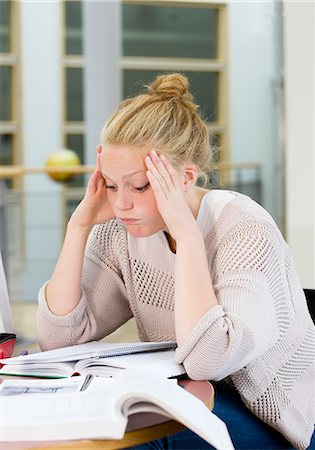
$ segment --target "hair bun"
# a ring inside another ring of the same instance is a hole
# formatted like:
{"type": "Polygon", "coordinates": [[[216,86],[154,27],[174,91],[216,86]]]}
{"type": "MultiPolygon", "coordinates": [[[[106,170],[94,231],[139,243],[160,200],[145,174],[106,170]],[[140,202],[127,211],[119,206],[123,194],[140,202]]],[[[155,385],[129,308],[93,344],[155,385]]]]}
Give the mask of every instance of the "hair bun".
{"type": "Polygon", "coordinates": [[[164,75],[158,76],[152,84],[148,88],[148,94],[160,96],[160,98],[165,100],[169,99],[173,99],[178,101],[182,101],[186,106],[193,110],[197,110],[197,105],[194,104],[193,97],[189,90],[189,84],[188,80],[185,76],[178,73],[174,73],[169,75],[164,75]]]}

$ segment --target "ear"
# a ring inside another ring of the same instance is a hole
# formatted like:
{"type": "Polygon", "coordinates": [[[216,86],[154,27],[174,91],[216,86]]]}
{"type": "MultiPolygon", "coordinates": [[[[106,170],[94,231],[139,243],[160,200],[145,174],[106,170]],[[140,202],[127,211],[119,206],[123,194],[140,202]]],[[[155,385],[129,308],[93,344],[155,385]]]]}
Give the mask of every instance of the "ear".
{"type": "Polygon", "coordinates": [[[198,175],[197,169],[195,165],[191,163],[187,164],[186,164],[183,170],[183,187],[185,192],[188,192],[192,186],[196,183],[198,175]]]}

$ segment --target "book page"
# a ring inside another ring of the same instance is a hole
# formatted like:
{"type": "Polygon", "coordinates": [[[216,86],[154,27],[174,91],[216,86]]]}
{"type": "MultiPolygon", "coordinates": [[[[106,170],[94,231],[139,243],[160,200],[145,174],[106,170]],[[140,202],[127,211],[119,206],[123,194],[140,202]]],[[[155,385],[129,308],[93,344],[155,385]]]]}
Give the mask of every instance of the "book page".
{"type": "Polygon", "coordinates": [[[48,394],[44,393],[40,395],[36,394],[8,396],[1,397],[1,409],[3,413],[1,417],[0,441],[58,441],[78,439],[122,439],[126,427],[127,419],[115,409],[112,385],[104,383],[102,389],[97,391],[92,388],[82,392],[48,394]]]}
{"type": "MultiPolygon", "coordinates": [[[[144,367],[153,371],[158,374],[167,378],[170,377],[176,377],[185,373],[186,373],[184,366],[175,362],[175,354],[174,350],[165,350],[161,351],[137,353],[127,355],[115,356],[105,358],[81,360],[75,364],[76,370],[81,373],[86,372],[92,367],[93,373],[97,374],[98,370],[101,376],[113,376],[113,372],[115,374],[115,368],[125,369],[126,368],[135,368],[144,367]]],[[[116,375],[120,371],[116,369],[116,375]]]]}
{"type": "Polygon", "coordinates": [[[173,418],[186,426],[216,448],[221,449],[230,450],[234,448],[227,429],[223,421],[216,416],[208,409],[204,403],[181,387],[172,383],[172,381],[144,369],[126,369],[119,377],[115,386],[120,407],[127,415],[129,405],[129,412],[133,411],[132,400],[136,404],[145,400],[159,407],[162,412],[166,415],[173,418]]]}
{"type": "Polygon", "coordinates": [[[18,379],[14,380],[10,379],[11,380],[5,379],[0,385],[0,399],[4,396],[26,395],[35,394],[61,394],[80,391],[85,382],[86,378],[84,375],[60,380],[50,380],[32,379],[24,380],[18,379]]]}
{"type": "Polygon", "coordinates": [[[127,426],[128,415],[136,412],[153,411],[167,417],[171,417],[180,422],[218,449],[232,450],[233,446],[224,423],[209,410],[202,401],[175,384],[175,382],[141,368],[123,370],[119,376],[113,380],[95,377],[89,387],[84,391],[69,393],[15,395],[1,397],[1,404],[2,411],[0,433],[0,441],[31,441],[81,439],[122,439],[127,426]]]}
{"type": "Polygon", "coordinates": [[[0,375],[16,375],[37,377],[44,378],[64,378],[71,377],[75,371],[74,367],[74,363],[68,362],[64,362],[60,363],[40,363],[18,364],[11,364],[5,365],[0,368],[0,375]]]}

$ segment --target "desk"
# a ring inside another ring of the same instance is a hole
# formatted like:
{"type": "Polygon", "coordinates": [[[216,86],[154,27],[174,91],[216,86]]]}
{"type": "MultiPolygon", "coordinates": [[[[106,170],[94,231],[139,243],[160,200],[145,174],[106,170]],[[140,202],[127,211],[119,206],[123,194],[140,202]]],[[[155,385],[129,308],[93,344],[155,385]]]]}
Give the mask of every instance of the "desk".
{"type": "MultiPolygon", "coordinates": [[[[166,420],[162,423],[146,427],[142,427],[138,428],[139,424],[134,423],[134,429],[126,432],[123,439],[119,440],[89,440],[56,442],[0,442],[0,450],[21,450],[25,449],[48,450],[117,450],[137,445],[167,436],[183,430],[185,427],[174,420],[166,420]]],[[[214,404],[214,390],[212,385],[206,381],[198,381],[186,380],[181,382],[185,389],[203,401],[209,409],[212,409],[214,404]]],[[[5,378],[0,377],[0,382],[5,378]]]]}

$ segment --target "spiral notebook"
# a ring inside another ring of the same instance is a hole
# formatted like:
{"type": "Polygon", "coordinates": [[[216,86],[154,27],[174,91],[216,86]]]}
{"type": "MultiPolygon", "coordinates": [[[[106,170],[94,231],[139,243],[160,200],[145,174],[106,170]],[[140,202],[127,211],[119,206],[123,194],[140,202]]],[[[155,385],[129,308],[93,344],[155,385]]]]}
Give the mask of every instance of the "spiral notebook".
{"type": "Polygon", "coordinates": [[[89,373],[96,375],[107,377],[115,377],[123,369],[131,367],[145,367],[150,368],[166,378],[177,377],[185,373],[184,365],[178,364],[175,360],[175,354],[176,342],[148,342],[122,343],[90,342],[73,346],[26,355],[9,358],[0,361],[4,365],[0,370],[0,374],[5,375],[17,375],[52,378],[70,377],[79,374],[81,375],[89,373]]]}

